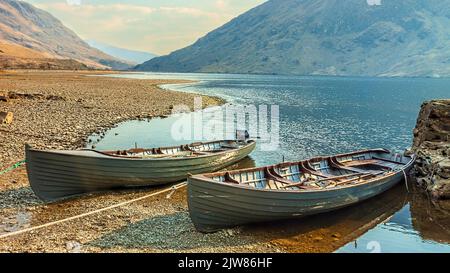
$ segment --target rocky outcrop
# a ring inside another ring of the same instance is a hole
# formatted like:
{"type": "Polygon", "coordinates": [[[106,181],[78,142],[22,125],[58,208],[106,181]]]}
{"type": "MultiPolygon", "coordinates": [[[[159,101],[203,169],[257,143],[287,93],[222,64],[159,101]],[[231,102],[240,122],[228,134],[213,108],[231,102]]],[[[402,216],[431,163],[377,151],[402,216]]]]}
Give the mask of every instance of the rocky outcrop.
{"type": "Polygon", "coordinates": [[[418,178],[418,183],[428,191],[434,197],[438,199],[450,199],[450,99],[448,100],[437,100],[425,102],[422,106],[414,133],[414,139],[413,150],[418,156],[418,160],[416,166],[416,170],[418,178]]]}

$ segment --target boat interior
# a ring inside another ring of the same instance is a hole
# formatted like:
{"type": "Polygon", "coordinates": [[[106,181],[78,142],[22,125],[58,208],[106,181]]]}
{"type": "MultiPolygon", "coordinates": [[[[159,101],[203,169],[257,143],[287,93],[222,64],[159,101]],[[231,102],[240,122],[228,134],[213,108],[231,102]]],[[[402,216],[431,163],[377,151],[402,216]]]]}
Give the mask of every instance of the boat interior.
{"type": "Polygon", "coordinates": [[[172,157],[170,158],[183,157],[196,157],[204,155],[209,155],[222,152],[239,149],[246,145],[247,145],[251,142],[243,142],[232,140],[221,140],[223,141],[205,142],[206,143],[201,142],[178,146],[146,149],[142,148],[138,148],[126,150],[111,151],[101,152],[110,156],[129,158],[165,158],[172,157]]]}
{"type": "Polygon", "coordinates": [[[252,188],[276,190],[316,190],[333,188],[359,184],[400,171],[412,160],[412,158],[382,150],[376,150],[350,154],[326,157],[321,157],[299,162],[288,162],[268,167],[206,175],[208,177],[218,182],[244,185],[252,188]]]}

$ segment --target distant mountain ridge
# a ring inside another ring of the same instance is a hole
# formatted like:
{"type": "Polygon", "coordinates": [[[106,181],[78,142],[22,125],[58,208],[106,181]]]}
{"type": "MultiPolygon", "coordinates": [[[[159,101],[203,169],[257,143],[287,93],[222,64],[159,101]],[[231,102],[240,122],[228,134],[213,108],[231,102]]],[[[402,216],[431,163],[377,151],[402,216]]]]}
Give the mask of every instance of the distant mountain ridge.
{"type": "Polygon", "coordinates": [[[4,41],[0,41],[0,69],[50,69],[59,70],[63,69],[68,70],[84,70],[89,69],[88,66],[72,59],[57,59],[52,57],[47,54],[36,51],[16,44],[10,43],[4,41]]]}
{"type": "Polygon", "coordinates": [[[33,63],[39,66],[40,59],[45,59],[44,68],[49,59],[54,63],[61,63],[61,61],[66,64],[74,63],[76,68],[87,67],[106,69],[125,69],[130,68],[131,64],[108,55],[97,49],[92,48],[80,38],[72,31],[66,27],[57,19],[47,12],[39,9],[23,1],[9,0],[0,0],[0,41],[2,46],[10,48],[15,44],[15,55],[7,55],[3,52],[2,60],[11,60],[10,64],[14,66],[15,63],[33,63]],[[39,53],[33,58],[25,58],[16,55],[24,55],[21,48],[25,53],[26,49],[39,53]]]}
{"type": "Polygon", "coordinates": [[[100,42],[93,40],[87,40],[86,42],[92,47],[96,48],[106,53],[119,59],[121,59],[131,63],[135,65],[140,64],[158,56],[156,54],[140,51],[133,50],[112,46],[108,44],[100,42]]]}
{"type": "Polygon", "coordinates": [[[135,68],[139,70],[148,71],[181,72],[256,73],[265,74],[327,75],[358,76],[425,76],[429,77],[450,76],[450,1],[426,0],[381,0],[379,5],[374,5],[374,1],[358,0],[270,0],[238,17],[221,27],[211,32],[192,45],[174,52],[169,55],[155,58],[135,68]]]}

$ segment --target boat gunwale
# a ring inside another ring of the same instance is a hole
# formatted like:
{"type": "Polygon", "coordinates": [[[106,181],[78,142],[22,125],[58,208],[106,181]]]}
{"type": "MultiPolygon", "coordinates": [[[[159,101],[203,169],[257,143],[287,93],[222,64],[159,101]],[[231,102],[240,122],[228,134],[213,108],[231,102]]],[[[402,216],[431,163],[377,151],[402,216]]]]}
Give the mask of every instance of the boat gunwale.
{"type": "Polygon", "coordinates": [[[366,150],[363,150],[350,153],[327,156],[322,156],[300,161],[291,161],[262,167],[242,169],[240,170],[193,175],[188,177],[188,185],[190,185],[190,180],[194,180],[201,183],[211,183],[218,185],[246,190],[253,192],[267,192],[283,194],[287,194],[291,193],[298,194],[303,194],[338,191],[363,186],[371,183],[375,184],[376,182],[391,178],[408,169],[416,162],[416,154],[409,156],[404,155],[405,157],[409,157],[410,159],[400,170],[390,173],[386,172],[386,174],[380,177],[375,177],[366,181],[365,182],[351,185],[345,185],[332,188],[328,188],[295,190],[289,190],[271,189],[250,187],[242,184],[226,183],[217,181],[207,176],[210,175],[220,175],[242,173],[248,171],[264,171],[265,168],[273,168],[291,164],[301,164],[316,159],[326,160],[333,157],[348,156],[365,153],[376,152],[392,153],[386,149],[370,149],[366,150]]]}
{"type": "MultiPolygon", "coordinates": [[[[40,150],[32,148],[28,145],[26,145],[26,150],[31,152],[35,152],[56,155],[67,156],[72,157],[76,157],[97,158],[90,155],[76,154],[72,154],[69,152],[94,152],[105,157],[98,157],[101,159],[124,160],[135,161],[165,161],[186,160],[201,159],[229,153],[243,150],[257,145],[255,140],[248,140],[245,145],[243,145],[240,147],[214,153],[201,155],[201,154],[194,157],[169,157],[170,155],[168,153],[168,157],[154,158],[125,157],[123,156],[115,156],[101,151],[89,149],[73,150],[75,151],[66,150],[62,150],[68,153],[62,153],[57,150],[53,151],[49,150],[40,150]]],[[[221,142],[226,141],[237,141],[235,140],[217,140],[219,141],[202,142],[202,144],[209,144],[221,142]]],[[[183,145],[178,146],[164,147],[159,147],[156,149],[163,149],[178,148],[183,145]]],[[[190,144],[184,144],[187,145],[196,144],[192,143],[190,144]]]]}

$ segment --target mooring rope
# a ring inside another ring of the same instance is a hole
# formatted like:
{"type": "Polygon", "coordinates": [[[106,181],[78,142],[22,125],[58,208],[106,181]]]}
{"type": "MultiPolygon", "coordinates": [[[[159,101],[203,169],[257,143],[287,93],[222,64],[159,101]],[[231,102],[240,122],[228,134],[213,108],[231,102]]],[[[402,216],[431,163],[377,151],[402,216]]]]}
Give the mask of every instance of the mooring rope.
{"type": "Polygon", "coordinates": [[[22,160],[5,169],[1,171],[0,170],[0,175],[2,175],[9,172],[14,170],[20,167],[26,163],[26,160],[22,160]]]}
{"type": "Polygon", "coordinates": [[[405,182],[406,188],[408,193],[409,193],[408,178],[408,176],[405,170],[406,169],[401,170],[403,171],[405,182]]]}
{"type": "Polygon", "coordinates": [[[107,207],[89,212],[74,216],[70,217],[60,220],[25,229],[0,235],[0,239],[2,239],[18,235],[29,232],[59,224],[78,219],[102,212],[120,207],[127,205],[158,195],[168,192],[173,192],[186,186],[187,186],[187,181],[182,183],[178,184],[169,188],[153,193],[134,199],[122,202],[118,204],[107,207]]]}

